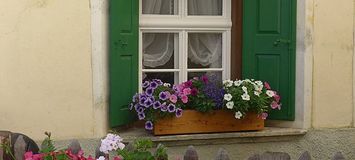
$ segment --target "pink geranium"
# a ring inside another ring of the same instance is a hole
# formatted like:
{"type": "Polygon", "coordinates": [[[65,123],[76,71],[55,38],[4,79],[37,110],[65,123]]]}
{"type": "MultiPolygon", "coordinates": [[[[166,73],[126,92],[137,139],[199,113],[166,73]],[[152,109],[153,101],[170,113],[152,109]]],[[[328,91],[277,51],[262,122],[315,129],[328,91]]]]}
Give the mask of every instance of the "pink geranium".
{"type": "Polygon", "coordinates": [[[186,95],[190,95],[191,93],[191,89],[190,88],[187,88],[183,89],[183,94],[186,95]]]}
{"type": "Polygon", "coordinates": [[[182,102],[186,104],[187,102],[188,104],[188,97],[186,95],[182,95],[181,98],[182,102]]]}

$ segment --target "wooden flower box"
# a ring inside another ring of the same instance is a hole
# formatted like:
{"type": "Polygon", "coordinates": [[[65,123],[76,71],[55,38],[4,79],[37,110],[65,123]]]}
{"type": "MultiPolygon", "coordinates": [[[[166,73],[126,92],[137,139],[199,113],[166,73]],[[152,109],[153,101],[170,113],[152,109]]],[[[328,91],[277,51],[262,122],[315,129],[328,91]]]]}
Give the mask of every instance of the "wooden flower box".
{"type": "Polygon", "coordinates": [[[203,113],[193,110],[184,110],[183,116],[179,118],[173,117],[169,117],[156,121],[154,125],[154,135],[166,135],[183,134],[206,133],[230,132],[241,131],[255,131],[264,129],[264,120],[260,118],[257,114],[253,113],[249,113],[243,118],[238,120],[234,117],[234,113],[228,111],[220,110],[214,111],[211,113],[203,113]]]}

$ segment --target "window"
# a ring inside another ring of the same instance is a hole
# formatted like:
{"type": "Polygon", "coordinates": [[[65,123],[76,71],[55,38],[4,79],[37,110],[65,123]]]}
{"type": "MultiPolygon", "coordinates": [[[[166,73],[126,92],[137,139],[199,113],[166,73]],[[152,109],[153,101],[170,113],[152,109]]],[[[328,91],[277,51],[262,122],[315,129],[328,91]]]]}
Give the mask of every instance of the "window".
{"type": "Polygon", "coordinates": [[[215,76],[220,80],[230,78],[230,53],[231,25],[230,0],[140,0],[139,41],[139,82],[157,78],[169,83],[174,84],[180,83],[196,76],[200,76],[204,74],[215,76]]]}

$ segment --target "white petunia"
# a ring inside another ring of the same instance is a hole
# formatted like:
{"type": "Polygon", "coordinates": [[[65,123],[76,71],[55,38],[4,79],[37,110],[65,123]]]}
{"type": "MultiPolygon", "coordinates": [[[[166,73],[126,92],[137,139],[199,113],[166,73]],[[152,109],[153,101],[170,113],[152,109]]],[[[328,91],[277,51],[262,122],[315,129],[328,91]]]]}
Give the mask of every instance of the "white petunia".
{"type": "Polygon", "coordinates": [[[238,80],[234,82],[234,85],[238,87],[242,84],[243,81],[239,80],[238,80]]]}
{"type": "Polygon", "coordinates": [[[250,100],[250,96],[248,94],[244,94],[241,96],[243,100],[248,101],[250,100]]]}
{"type": "Polygon", "coordinates": [[[249,92],[247,91],[247,87],[243,86],[242,89],[245,93],[249,92]]]}
{"type": "Polygon", "coordinates": [[[233,86],[233,81],[229,80],[224,80],[223,83],[226,87],[230,87],[233,86]]]}
{"type": "Polygon", "coordinates": [[[254,93],[256,96],[260,96],[260,92],[256,91],[254,91],[254,93]]]}
{"type": "Polygon", "coordinates": [[[172,86],[171,85],[170,83],[164,83],[163,86],[168,87],[172,86]]]}
{"type": "Polygon", "coordinates": [[[232,100],[230,103],[229,101],[226,105],[227,108],[229,109],[233,109],[234,105],[234,102],[232,100]]]}
{"type": "Polygon", "coordinates": [[[243,115],[240,111],[239,111],[235,113],[235,118],[237,119],[241,119],[243,115]]]}
{"type": "Polygon", "coordinates": [[[97,160],[105,160],[105,157],[104,156],[100,156],[97,160]]]}
{"type": "Polygon", "coordinates": [[[267,89],[266,94],[270,97],[274,97],[275,95],[274,91],[268,90],[267,89]]]}
{"type": "Polygon", "coordinates": [[[225,93],[224,98],[226,101],[231,101],[232,99],[233,98],[231,94],[226,94],[225,93]]]}
{"type": "Polygon", "coordinates": [[[260,86],[264,84],[260,81],[255,81],[255,85],[256,84],[260,86]]]}

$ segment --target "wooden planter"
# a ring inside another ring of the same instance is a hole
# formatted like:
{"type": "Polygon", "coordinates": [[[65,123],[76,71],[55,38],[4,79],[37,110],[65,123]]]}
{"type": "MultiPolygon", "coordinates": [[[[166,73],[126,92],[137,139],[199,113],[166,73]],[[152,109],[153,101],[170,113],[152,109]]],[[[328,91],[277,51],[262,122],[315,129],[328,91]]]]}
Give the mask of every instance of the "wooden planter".
{"type": "Polygon", "coordinates": [[[165,118],[155,122],[154,127],[154,132],[153,130],[154,135],[165,135],[182,134],[205,133],[229,132],[242,131],[255,131],[264,129],[264,120],[260,118],[257,114],[253,113],[248,113],[244,118],[239,120],[234,117],[234,113],[226,111],[221,110],[215,111],[211,113],[203,113],[193,110],[184,110],[183,115],[181,118],[171,117],[165,118]]]}

